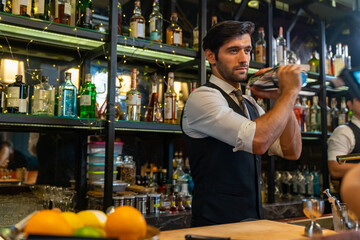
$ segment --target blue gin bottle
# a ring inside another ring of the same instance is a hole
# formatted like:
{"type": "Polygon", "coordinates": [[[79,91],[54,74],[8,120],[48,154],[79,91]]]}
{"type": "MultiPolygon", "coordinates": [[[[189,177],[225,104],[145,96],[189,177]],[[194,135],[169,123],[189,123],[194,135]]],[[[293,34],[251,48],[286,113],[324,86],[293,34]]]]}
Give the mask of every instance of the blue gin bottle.
{"type": "Polygon", "coordinates": [[[58,116],[61,117],[76,117],[76,103],[77,91],[76,87],[72,84],[71,79],[71,73],[65,73],[65,82],[60,85],[58,91],[58,116]]]}

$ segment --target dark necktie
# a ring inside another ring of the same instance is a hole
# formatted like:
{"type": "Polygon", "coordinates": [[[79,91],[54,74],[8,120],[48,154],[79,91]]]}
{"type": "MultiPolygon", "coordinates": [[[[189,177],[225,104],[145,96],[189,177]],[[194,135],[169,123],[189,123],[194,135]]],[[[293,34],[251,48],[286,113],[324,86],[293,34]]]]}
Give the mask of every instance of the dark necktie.
{"type": "Polygon", "coordinates": [[[242,91],[239,89],[234,90],[233,92],[238,100],[239,102],[239,106],[241,110],[242,110],[246,117],[247,117],[245,103],[242,95],[242,91]]]}

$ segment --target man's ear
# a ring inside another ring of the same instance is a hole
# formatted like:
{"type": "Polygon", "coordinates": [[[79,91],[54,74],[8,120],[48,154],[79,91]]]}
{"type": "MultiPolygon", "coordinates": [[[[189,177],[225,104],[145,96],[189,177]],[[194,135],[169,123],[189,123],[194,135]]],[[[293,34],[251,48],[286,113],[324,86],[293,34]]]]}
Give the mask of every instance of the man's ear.
{"type": "Polygon", "coordinates": [[[354,109],[353,108],[353,102],[350,100],[349,100],[346,102],[349,109],[350,110],[354,109]]]}
{"type": "Polygon", "coordinates": [[[205,53],[205,56],[208,61],[211,65],[215,65],[216,63],[215,55],[210,49],[206,49],[204,53],[205,53]]]}

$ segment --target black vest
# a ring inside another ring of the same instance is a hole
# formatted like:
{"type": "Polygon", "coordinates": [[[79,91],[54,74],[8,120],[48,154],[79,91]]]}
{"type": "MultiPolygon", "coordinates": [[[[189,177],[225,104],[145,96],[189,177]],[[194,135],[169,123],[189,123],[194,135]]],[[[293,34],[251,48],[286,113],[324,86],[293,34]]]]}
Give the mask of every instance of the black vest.
{"type": "MultiPolygon", "coordinates": [[[[263,217],[262,209],[260,188],[261,166],[261,157],[244,151],[233,152],[234,147],[212,137],[200,138],[193,138],[184,134],[189,158],[190,167],[194,182],[194,193],[192,205],[192,226],[200,226],[238,222],[245,219],[259,219],[263,217]]],[[[245,116],[236,102],[230,96],[217,86],[208,82],[205,86],[214,88],[220,91],[232,109],[237,113],[245,116]]],[[[255,120],[259,116],[256,107],[251,104],[248,100],[244,98],[251,120],[255,120]]]]}
{"type": "MultiPolygon", "coordinates": [[[[355,125],[352,121],[349,121],[347,124],[348,128],[349,126],[350,128],[353,132],[355,137],[355,145],[353,151],[352,150],[351,154],[356,153],[360,153],[360,128],[355,125]]],[[[351,161],[351,163],[359,163],[360,161],[351,161]]]]}

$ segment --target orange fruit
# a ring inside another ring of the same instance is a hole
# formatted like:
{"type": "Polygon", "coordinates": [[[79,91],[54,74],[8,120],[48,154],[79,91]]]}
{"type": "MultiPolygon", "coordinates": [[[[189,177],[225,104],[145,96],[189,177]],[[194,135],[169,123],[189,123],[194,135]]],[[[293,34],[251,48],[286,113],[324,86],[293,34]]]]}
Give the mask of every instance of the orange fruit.
{"type": "Polygon", "coordinates": [[[143,239],[146,234],[147,225],[145,219],[141,213],[137,209],[130,206],[121,206],[116,208],[114,212],[108,215],[108,219],[106,223],[105,228],[106,233],[108,238],[116,238],[119,240],[134,240],[143,239]]]}
{"type": "Polygon", "coordinates": [[[29,220],[23,232],[27,235],[31,234],[36,235],[46,235],[67,236],[71,236],[73,233],[73,229],[67,221],[61,214],[60,212],[52,210],[41,210],[33,215],[29,220]]]}

